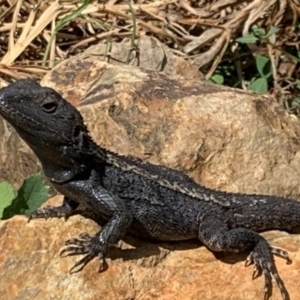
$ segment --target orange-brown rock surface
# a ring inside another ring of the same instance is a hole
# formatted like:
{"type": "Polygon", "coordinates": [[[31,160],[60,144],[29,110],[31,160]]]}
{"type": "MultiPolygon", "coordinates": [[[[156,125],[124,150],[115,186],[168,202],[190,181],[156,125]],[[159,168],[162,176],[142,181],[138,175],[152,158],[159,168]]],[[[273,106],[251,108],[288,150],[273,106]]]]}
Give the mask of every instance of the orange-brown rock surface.
{"type": "MultiPolygon", "coordinates": [[[[161,299],[180,300],[184,299],[207,300],[252,300],[263,299],[263,277],[252,280],[252,267],[244,267],[245,255],[236,254],[215,256],[209,251],[196,242],[192,243],[152,243],[127,237],[126,242],[121,242],[109,252],[108,269],[102,273],[98,273],[99,264],[96,258],[79,273],[71,274],[67,273],[79,257],[60,257],[59,254],[64,241],[83,232],[96,233],[98,226],[91,221],[78,216],[72,217],[67,221],[54,219],[46,221],[36,220],[27,223],[26,217],[18,216],[10,220],[0,222],[0,300],[70,300],[97,300],[101,299],[114,300],[136,299],[140,300],[161,299]]],[[[300,236],[274,231],[264,235],[276,246],[283,247],[288,250],[293,261],[292,265],[287,265],[284,260],[275,258],[276,264],[289,292],[292,300],[299,300],[300,290],[299,280],[300,272],[300,236]]],[[[278,288],[274,286],[272,300],[281,300],[278,288]]],[[[52,203],[59,203],[60,199],[52,199],[52,203]]]]}

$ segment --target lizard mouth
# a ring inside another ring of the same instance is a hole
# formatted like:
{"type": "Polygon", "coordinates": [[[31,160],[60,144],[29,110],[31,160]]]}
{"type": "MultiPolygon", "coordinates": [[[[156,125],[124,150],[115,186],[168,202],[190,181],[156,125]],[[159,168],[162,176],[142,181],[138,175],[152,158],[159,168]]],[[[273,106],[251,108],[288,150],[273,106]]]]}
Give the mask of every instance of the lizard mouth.
{"type": "Polygon", "coordinates": [[[30,117],[29,119],[27,115],[22,114],[8,105],[7,103],[2,100],[0,95],[0,114],[8,123],[12,125],[17,132],[22,136],[25,135],[28,137],[33,138],[37,140],[38,138],[37,130],[31,130],[32,126],[30,125],[35,124],[34,128],[40,128],[44,127],[30,117]]]}
{"type": "MultiPolygon", "coordinates": [[[[18,132],[26,132],[28,135],[33,136],[38,136],[33,134],[33,132],[37,132],[45,128],[45,125],[41,122],[38,121],[34,118],[28,117],[28,115],[22,113],[8,105],[7,101],[3,101],[2,97],[0,95],[0,113],[3,117],[6,120],[14,127],[16,128],[18,132]],[[32,127],[34,127],[34,130],[31,130],[32,127]]],[[[53,131],[51,126],[47,126],[47,131],[53,133],[53,134],[57,134],[57,132],[53,131]]]]}
{"type": "Polygon", "coordinates": [[[0,110],[1,114],[5,120],[6,120],[16,128],[20,129],[27,132],[30,127],[28,125],[33,122],[35,121],[30,118],[29,118],[25,115],[10,107],[9,106],[7,103],[2,100],[1,101],[1,96],[0,99],[0,110]],[[24,123],[23,120],[26,120],[27,126],[18,125],[21,123],[24,123]]]}

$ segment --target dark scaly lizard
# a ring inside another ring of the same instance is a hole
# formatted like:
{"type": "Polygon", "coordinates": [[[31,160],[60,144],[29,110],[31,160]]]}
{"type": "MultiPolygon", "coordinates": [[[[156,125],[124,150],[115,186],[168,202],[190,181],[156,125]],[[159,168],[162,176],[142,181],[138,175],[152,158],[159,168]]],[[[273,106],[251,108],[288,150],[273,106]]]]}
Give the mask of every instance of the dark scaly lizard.
{"type": "Polygon", "coordinates": [[[33,212],[30,219],[57,217],[67,217],[78,213],[86,217],[94,217],[103,228],[94,236],[84,233],[67,241],[62,253],[66,255],[84,254],[83,258],[76,263],[70,271],[79,271],[91,260],[97,256],[100,260],[100,269],[103,269],[106,254],[110,246],[116,243],[128,232],[144,238],[166,241],[176,241],[192,239],[198,239],[211,251],[239,252],[248,251],[247,263],[254,263],[254,276],[262,272],[265,280],[264,290],[265,300],[271,296],[272,276],[280,290],[283,299],[289,299],[288,293],[274,263],[273,253],[289,261],[287,252],[269,245],[265,239],[256,232],[273,229],[284,230],[293,233],[300,232],[300,204],[296,201],[274,196],[227,193],[210,189],[197,184],[190,178],[182,173],[166,167],[154,165],[135,158],[120,156],[96,145],[91,138],[79,112],[51,88],[42,87],[32,80],[20,80],[0,90],[0,113],[16,130],[22,138],[31,148],[40,160],[45,174],[56,190],[64,195],[64,201],[61,207],[47,207],[33,212]]]}

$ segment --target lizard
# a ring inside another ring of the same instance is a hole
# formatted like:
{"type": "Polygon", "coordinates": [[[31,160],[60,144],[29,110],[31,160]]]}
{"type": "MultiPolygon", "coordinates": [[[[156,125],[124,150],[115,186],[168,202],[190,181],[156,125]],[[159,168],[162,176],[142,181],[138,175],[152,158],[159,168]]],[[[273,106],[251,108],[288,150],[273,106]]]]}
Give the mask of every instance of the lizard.
{"type": "Polygon", "coordinates": [[[76,214],[95,219],[102,228],[93,236],[83,233],[66,241],[61,255],[84,255],[71,268],[70,272],[79,272],[93,259],[98,257],[100,262],[99,270],[103,271],[108,250],[128,233],[151,240],[165,241],[198,240],[213,252],[245,252],[249,253],[245,263],[254,265],[253,277],[264,274],[264,300],[271,297],[272,277],[278,286],[283,300],[290,299],[289,294],[277,270],[273,255],[277,255],[290,262],[287,251],[272,246],[259,233],[266,230],[277,229],[293,233],[300,233],[300,203],[294,200],[281,197],[256,194],[231,193],[212,189],[199,184],[182,172],[164,166],[152,164],[139,158],[120,155],[97,145],[92,139],[81,115],[77,109],[52,88],[42,86],[32,79],[20,79],[0,90],[0,115],[13,126],[22,139],[28,144],[40,161],[45,176],[59,193],[64,195],[63,205],[56,207],[50,206],[38,209],[28,219],[69,217],[76,214]]]}

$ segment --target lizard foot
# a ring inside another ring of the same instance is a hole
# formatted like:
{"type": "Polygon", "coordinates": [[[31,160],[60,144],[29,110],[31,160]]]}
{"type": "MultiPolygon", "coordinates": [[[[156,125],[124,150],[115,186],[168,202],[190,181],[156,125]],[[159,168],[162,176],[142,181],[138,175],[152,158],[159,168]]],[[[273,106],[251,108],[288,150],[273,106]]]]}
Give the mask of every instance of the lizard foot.
{"type": "Polygon", "coordinates": [[[80,272],[91,260],[98,256],[100,263],[99,271],[101,272],[105,269],[107,265],[105,260],[105,256],[107,248],[105,244],[101,240],[98,235],[93,237],[86,233],[79,234],[79,238],[72,238],[66,241],[65,244],[66,247],[61,251],[60,256],[69,256],[85,254],[85,256],[77,262],[75,264],[70,270],[70,273],[80,272]]]}
{"type": "Polygon", "coordinates": [[[264,297],[265,300],[269,299],[271,295],[272,291],[272,278],[274,279],[281,293],[283,300],[289,300],[290,298],[282,280],[279,275],[273,260],[272,253],[285,259],[289,264],[291,261],[288,255],[287,251],[283,250],[279,248],[271,247],[264,241],[261,241],[248,256],[244,265],[248,266],[253,263],[254,265],[253,279],[257,278],[261,274],[263,274],[265,279],[264,292],[265,292],[264,297]]]}

